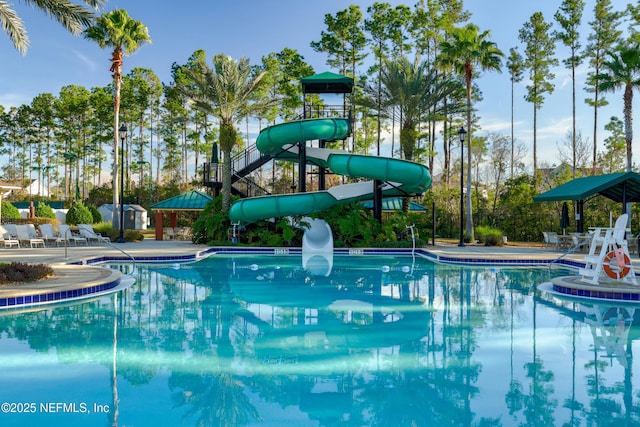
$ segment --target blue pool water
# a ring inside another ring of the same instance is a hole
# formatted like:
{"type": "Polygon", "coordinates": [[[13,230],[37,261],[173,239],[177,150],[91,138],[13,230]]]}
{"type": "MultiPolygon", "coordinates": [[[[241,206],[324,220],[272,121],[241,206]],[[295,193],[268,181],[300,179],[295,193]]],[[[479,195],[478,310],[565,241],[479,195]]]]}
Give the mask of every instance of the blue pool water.
{"type": "Polygon", "coordinates": [[[84,302],[24,312],[0,312],[0,426],[14,426],[418,426],[640,426],[640,361],[633,359],[639,351],[640,326],[635,306],[560,299],[537,291],[537,285],[553,276],[571,274],[566,269],[448,266],[409,256],[337,256],[332,259],[303,260],[301,256],[217,255],[193,264],[136,267],[136,283],[123,292],[84,302]]]}

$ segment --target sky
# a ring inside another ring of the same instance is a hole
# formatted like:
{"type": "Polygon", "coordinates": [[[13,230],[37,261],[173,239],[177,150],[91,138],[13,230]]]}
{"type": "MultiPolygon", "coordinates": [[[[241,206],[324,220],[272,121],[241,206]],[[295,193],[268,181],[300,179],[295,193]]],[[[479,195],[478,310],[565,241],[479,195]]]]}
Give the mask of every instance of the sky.
{"type": "MultiPolygon", "coordinates": [[[[320,2],[293,0],[237,0],[231,1],[209,0],[183,0],[179,2],[140,0],[109,0],[104,10],[126,9],[131,17],[147,25],[153,42],[123,60],[123,71],[126,75],[134,67],[151,68],[164,83],[170,82],[171,63],[184,64],[194,51],[204,48],[209,58],[221,52],[237,59],[245,55],[254,64],[259,64],[262,57],[287,47],[296,49],[317,72],[334,71],[326,63],[327,56],[312,50],[309,43],[319,40],[325,27],[324,14],[334,15],[352,4],[359,4],[366,18],[366,8],[374,1],[327,0],[320,2]]],[[[74,37],[45,15],[19,2],[14,6],[27,27],[31,46],[25,56],[16,51],[5,34],[0,34],[0,49],[3,53],[3,65],[0,69],[0,104],[6,107],[30,102],[38,94],[48,92],[57,95],[63,86],[74,84],[89,88],[108,85],[111,81],[109,51],[81,37],[74,37]]],[[[464,6],[472,15],[470,20],[482,30],[491,30],[491,38],[507,57],[510,48],[518,46],[521,53],[525,50],[518,40],[518,31],[535,11],[543,12],[546,21],[551,21],[561,1],[519,0],[465,0],[464,6]]],[[[568,49],[559,44],[556,51],[561,64],[554,70],[555,93],[546,96],[538,117],[538,166],[559,164],[558,145],[571,129],[572,108],[570,71],[560,61],[568,56],[568,49]]],[[[485,98],[476,105],[480,119],[481,133],[496,132],[506,135],[511,133],[511,84],[508,71],[503,63],[503,73],[485,72],[476,81],[485,98]]],[[[533,163],[533,105],[525,101],[527,78],[515,86],[515,138],[528,149],[527,163],[533,163]]],[[[583,102],[587,95],[582,89],[588,68],[583,64],[577,71],[577,130],[592,145],[593,123],[593,110],[583,102]]],[[[605,95],[611,104],[599,110],[599,150],[607,133],[603,127],[613,114],[622,119],[622,91],[605,95]]],[[[581,33],[585,47],[595,0],[586,0],[581,33]]],[[[389,1],[391,5],[404,4],[413,7],[413,0],[409,2],[389,1]]],[[[619,8],[627,2],[615,1],[619,8]]]]}

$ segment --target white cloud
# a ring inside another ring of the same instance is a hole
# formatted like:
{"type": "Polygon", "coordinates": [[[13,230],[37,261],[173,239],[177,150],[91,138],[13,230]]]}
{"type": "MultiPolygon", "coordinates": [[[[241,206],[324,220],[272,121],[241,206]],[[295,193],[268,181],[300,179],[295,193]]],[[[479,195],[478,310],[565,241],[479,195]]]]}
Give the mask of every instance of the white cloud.
{"type": "Polygon", "coordinates": [[[19,93],[13,93],[0,93],[0,105],[4,106],[6,110],[12,107],[17,107],[24,104],[31,104],[32,98],[34,97],[19,93]]]}
{"type": "Polygon", "coordinates": [[[92,72],[96,71],[97,67],[97,66],[96,62],[90,59],[90,58],[79,51],[75,49],[68,49],[73,55],[73,56],[87,67],[92,72]]]}

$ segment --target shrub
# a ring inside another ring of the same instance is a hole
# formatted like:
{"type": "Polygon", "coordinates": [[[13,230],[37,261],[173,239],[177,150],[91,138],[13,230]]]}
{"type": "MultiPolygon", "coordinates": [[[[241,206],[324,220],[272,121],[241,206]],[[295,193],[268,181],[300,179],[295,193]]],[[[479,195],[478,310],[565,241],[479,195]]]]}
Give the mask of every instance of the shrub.
{"type": "Polygon", "coordinates": [[[503,232],[497,229],[486,226],[477,227],[475,232],[478,239],[480,243],[484,243],[485,246],[502,246],[503,242],[502,235],[503,237],[503,232]]]}
{"type": "Polygon", "coordinates": [[[93,219],[91,223],[91,224],[95,224],[100,223],[103,221],[102,215],[101,214],[95,206],[89,204],[88,208],[91,214],[93,219]]]}
{"type": "Polygon", "coordinates": [[[94,223],[93,226],[94,231],[103,235],[110,235],[112,228],[112,223],[103,221],[98,223],[94,223]]]}
{"type": "Polygon", "coordinates": [[[17,262],[13,262],[9,264],[0,264],[0,284],[30,282],[40,280],[53,274],[53,271],[51,267],[45,264],[29,264],[17,262]]]}
{"type": "Polygon", "coordinates": [[[82,202],[77,202],[67,211],[65,223],[69,225],[86,224],[93,224],[93,217],[89,209],[82,204],[82,202]]]}
{"type": "MultiPolygon", "coordinates": [[[[133,242],[140,241],[144,240],[144,236],[142,232],[138,230],[125,229],[123,235],[125,242],[133,242]]],[[[117,242],[119,239],[119,229],[109,229],[104,232],[100,232],[104,236],[108,236],[112,242],[117,242]]],[[[94,230],[98,230],[94,228],[94,230]]]]}
{"type": "MultiPolygon", "coordinates": [[[[228,235],[227,231],[232,226],[227,212],[222,211],[222,196],[218,196],[206,205],[204,210],[199,217],[194,223],[192,229],[192,239],[193,243],[210,244],[216,243],[217,244],[228,242],[228,235]]],[[[239,198],[232,196],[231,203],[239,198]]]]}
{"type": "Polygon", "coordinates": [[[39,218],[47,218],[56,219],[56,216],[52,208],[48,205],[44,203],[42,203],[38,202],[35,208],[35,216],[39,218]]]}
{"type": "Polygon", "coordinates": [[[20,219],[21,217],[20,213],[17,208],[13,206],[10,202],[4,201],[2,202],[1,211],[1,216],[2,220],[13,219],[20,219]]]}

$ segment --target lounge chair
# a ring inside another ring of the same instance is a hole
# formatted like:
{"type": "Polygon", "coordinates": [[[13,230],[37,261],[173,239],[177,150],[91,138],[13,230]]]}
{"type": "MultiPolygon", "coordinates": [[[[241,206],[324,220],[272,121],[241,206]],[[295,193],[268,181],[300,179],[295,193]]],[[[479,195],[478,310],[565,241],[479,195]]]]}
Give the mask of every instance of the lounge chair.
{"type": "Polygon", "coordinates": [[[40,246],[44,248],[45,247],[45,243],[44,239],[31,235],[27,226],[28,225],[16,225],[16,229],[17,239],[22,243],[28,242],[31,248],[40,246]]]}
{"type": "Polygon", "coordinates": [[[106,243],[111,242],[110,238],[106,236],[102,236],[101,234],[96,232],[91,225],[87,224],[78,224],[78,228],[79,230],[80,236],[86,238],[89,242],[94,241],[102,243],[106,243]]]}
{"type": "Polygon", "coordinates": [[[40,224],[39,227],[40,233],[42,237],[45,241],[45,243],[55,243],[57,247],[61,245],[59,244],[64,244],[65,239],[55,232],[52,224],[40,224]]]}
{"type": "Polygon", "coordinates": [[[88,240],[84,237],[79,236],[73,233],[68,225],[64,224],[60,224],[58,227],[60,236],[65,240],[76,245],[81,244],[88,245],[88,240]]]}
{"type": "Polygon", "coordinates": [[[3,243],[5,248],[10,248],[16,245],[19,249],[20,247],[20,243],[18,239],[11,235],[7,229],[0,225],[0,242],[2,242],[3,243]]]}

